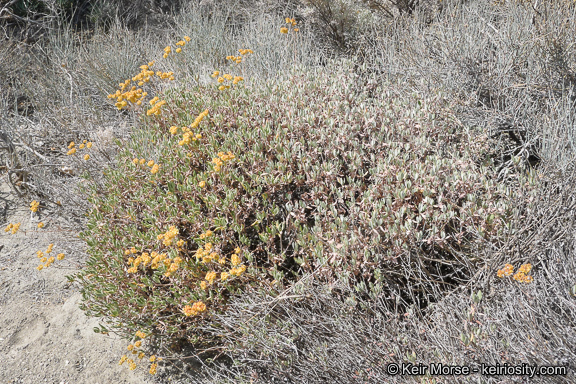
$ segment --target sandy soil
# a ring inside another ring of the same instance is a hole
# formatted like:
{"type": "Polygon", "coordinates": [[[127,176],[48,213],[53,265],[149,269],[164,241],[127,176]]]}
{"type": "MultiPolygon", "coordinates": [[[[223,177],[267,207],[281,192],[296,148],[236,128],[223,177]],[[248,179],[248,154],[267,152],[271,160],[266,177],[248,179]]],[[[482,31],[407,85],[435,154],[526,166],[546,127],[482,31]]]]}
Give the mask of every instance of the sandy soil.
{"type": "Polygon", "coordinates": [[[152,377],[142,368],[130,372],[126,365],[121,366],[117,364],[128,343],[112,336],[106,336],[94,333],[93,328],[98,325],[98,319],[86,317],[78,307],[81,297],[78,285],[68,283],[66,276],[74,272],[86,258],[81,241],[77,237],[77,232],[61,218],[45,213],[40,217],[31,214],[26,201],[21,201],[11,193],[9,188],[4,181],[0,186],[0,305],[0,353],[3,357],[0,372],[0,383],[63,383],[70,384],[85,383],[98,384],[121,383],[159,383],[160,377],[152,377]],[[65,260],[55,262],[52,266],[41,271],[35,268],[40,264],[35,253],[39,250],[46,251],[49,243],[54,243],[53,255],[62,252],[66,254],[65,260]],[[15,234],[5,233],[6,224],[21,222],[20,230],[15,234]],[[41,229],[36,228],[39,220],[47,224],[41,229]]]}

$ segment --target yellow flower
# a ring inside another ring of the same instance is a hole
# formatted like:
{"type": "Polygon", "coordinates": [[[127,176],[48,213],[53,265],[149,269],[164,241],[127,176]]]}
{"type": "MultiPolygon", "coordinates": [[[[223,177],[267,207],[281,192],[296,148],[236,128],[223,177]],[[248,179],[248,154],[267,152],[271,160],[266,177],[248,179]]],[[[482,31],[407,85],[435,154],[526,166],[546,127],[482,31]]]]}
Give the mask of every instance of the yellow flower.
{"type": "Polygon", "coordinates": [[[233,254],[231,257],[231,263],[234,267],[238,266],[241,262],[241,261],[240,257],[236,254],[233,254]]]}
{"type": "Polygon", "coordinates": [[[13,225],[12,229],[11,234],[16,234],[18,231],[20,227],[21,223],[17,223],[13,225]]]}
{"type": "Polygon", "coordinates": [[[184,245],[184,241],[185,240],[181,239],[177,242],[177,246],[180,247],[182,247],[184,245]]]}
{"type": "Polygon", "coordinates": [[[171,126],[169,130],[172,135],[178,134],[177,133],[179,128],[176,126],[171,126]]]}
{"type": "Polygon", "coordinates": [[[150,362],[154,362],[156,360],[156,356],[154,355],[152,355],[149,359],[150,362]]]}
{"type": "Polygon", "coordinates": [[[204,291],[207,287],[207,285],[206,281],[202,281],[200,284],[200,286],[204,291]]]}
{"type": "Polygon", "coordinates": [[[151,375],[155,375],[157,372],[157,364],[153,363],[155,364],[151,364],[149,372],[151,375]]]}
{"type": "Polygon", "coordinates": [[[40,203],[34,200],[34,201],[30,203],[30,208],[32,212],[37,212],[40,203]]]}
{"type": "Polygon", "coordinates": [[[221,92],[222,91],[226,89],[226,87],[222,85],[223,86],[219,86],[218,88],[221,92]]]}
{"type": "Polygon", "coordinates": [[[145,159],[143,157],[142,160],[141,158],[139,162],[141,166],[142,165],[145,163],[145,159]]]}
{"type": "Polygon", "coordinates": [[[135,347],[138,348],[140,347],[142,343],[140,342],[142,341],[136,341],[134,344],[135,347]]]}
{"type": "Polygon", "coordinates": [[[127,356],[125,355],[123,355],[120,360],[118,364],[121,365],[127,360],[127,356]]]}
{"type": "Polygon", "coordinates": [[[286,34],[288,33],[288,29],[284,27],[283,26],[280,30],[281,33],[286,34]]]}
{"type": "Polygon", "coordinates": [[[212,75],[210,76],[214,78],[215,78],[219,76],[220,72],[217,70],[215,71],[214,71],[212,75]]]}
{"type": "Polygon", "coordinates": [[[70,149],[67,153],[67,155],[72,155],[76,153],[76,148],[74,148],[70,149]]]}
{"type": "Polygon", "coordinates": [[[68,146],[69,149],[73,148],[75,145],[75,144],[72,140],[68,146]]]}
{"type": "Polygon", "coordinates": [[[92,146],[92,142],[88,142],[87,144],[86,142],[86,148],[90,149],[92,146]]]}
{"type": "Polygon", "coordinates": [[[44,223],[43,222],[39,222],[37,226],[39,228],[43,228],[44,227],[44,223]]]}
{"type": "Polygon", "coordinates": [[[13,224],[10,223],[10,225],[9,223],[5,230],[5,232],[8,232],[13,228],[13,224]]]}
{"type": "Polygon", "coordinates": [[[218,83],[222,83],[226,80],[222,77],[220,77],[217,79],[218,83]]]}
{"type": "Polygon", "coordinates": [[[88,159],[89,161],[90,155],[87,154],[82,158],[87,161],[88,159]]]}
{"type": "Polygon", "coordinates": [[[148,167],[152,167],[154,165],[154,161],[152,160],[151,160],[147,163],[148,167]]]}
{"type": "Polygon", "coordinates": [[[65,256],[64,253],[59,253],[57,256],[57,260],[61,260],[64,259],[65,256]]]}
{"type": "Polygon", "coordinates": [[[165,53],[170,53],[171,51],[171,47],[169,46],[167,46],[164,50],[165,53]]]}
{"type": "Polygon", "coordinates": [[[139,163],[139,159],[135,158],[131,161],[136,165],[139,163]]]}
{"type": "Polygon", "coordinates": [[[84,145],[83,143],[79,145],[79,149],[84,149],[85,145],[85,143],[84,145]]]}
{"type": "Polygon", "coordinates": [[[47,252],[47,254],[51,253],[51,252],[53,248],[54,244],[51,243],[47,248],[46,254],[47,252]]]}
{"type": "Polygon", "coordinates": [[[295,32],[299,32],[299,28],[294,28],[293,31],[295,32]]]}
{"type": "Polygon", "coordinates": [[[181,48],[177,48],[176,51],[176,53],[181,53],[182,49],[181,48]]]}
{"type": "Polygon", "coordinates": [[[188,42],[191,40],[190,37],[186,36],[183,37],[184,39],[185,40],[188,42]]]}
{"type": "Polygon", "coordinates": [[[221,280],[224,281],[230,276],[229,273],[225,272],[222,272],[221,275],[221,280]]]}
{"type": "Polygon", "coordinates": [[[527,274],[531,271],[532,267],[532,265],[530,264],[525,264],[521,266],[518,271],[519,272],[526,274],[527,274]]]}
{"type": "Polygon", "coordinates": [[[134,345],[131,344],[127,346],[127,350],[130,351],[132,351],[134,349],[134,345]]]}
{"type": "Polygon", "coordinates": [[[129,368],[131,371],[135,370],[137,366],[136,363],[131,363],[129,367],[129,368]]]}
{"type": "Polygon", "coordinates": [[[200,188],[204,188],[206,185],[206,183],[203,179],[199,184],[200,188]]]}
{"type": "Polygon", "coordinates": [[[216,272],[212,271],[207,273],[205,278],[208,282],[209,284],[213,284],[213,283],[216,278],[216,272]]]}
{"type": "Polygon", "coordinates": [[[39,265],[39,266],[35,268],[40,271],[45,267],[43,265],[39,265]]]}
{"type": "Polygon", "coordinates": [[[140,359],[143,359],[145,357],[145,353],[144,352],[140,352],[138,355],[139,360],[140,359]]]}

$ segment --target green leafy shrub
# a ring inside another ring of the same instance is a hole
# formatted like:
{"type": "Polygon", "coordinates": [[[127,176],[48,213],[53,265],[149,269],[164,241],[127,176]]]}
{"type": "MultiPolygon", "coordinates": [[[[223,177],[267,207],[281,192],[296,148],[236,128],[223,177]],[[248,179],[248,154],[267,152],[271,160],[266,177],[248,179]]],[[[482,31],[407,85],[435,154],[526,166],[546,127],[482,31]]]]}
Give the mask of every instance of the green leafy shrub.
{"type": "Polygon", "coordinates": [[[303,272],[314,272],[318,279],[327,282],[344,278],[364,296],[376,298],[392,291],[416,290],[426,293],[452,286],[471,275],[476,261],[473,250],[480,240],[499,240],[511,210],[509,192],[490,178],[489,164],[481,164],[490,141],[466,131],[456,120],[440,95],[430,99],[396,96],[391,87],[381,86],[372,93],[359,89],[357,79],[345,63],[333,67],[333,73],[296,71],[288,81],[272,81],[250,87],[239,84],[219,90],[219,83],[166,92],[164,111],[144,118],[145,127],[122,145],[117,168],[106,170],[106,187],[91,191],[92,210],[87,230],[82,235],[89,247],[90,258],[85,269],[74,276],[83,284],[83,308],[90,315],[106,317],[114,327],[130,336],[139,330],[160,340],[184,339],[198,345],[213,345],[218,339],[218,327],[211,315],[225,312],[228,299],[249,287],[265,289],[272,295],[298,279],[303,272]]]}

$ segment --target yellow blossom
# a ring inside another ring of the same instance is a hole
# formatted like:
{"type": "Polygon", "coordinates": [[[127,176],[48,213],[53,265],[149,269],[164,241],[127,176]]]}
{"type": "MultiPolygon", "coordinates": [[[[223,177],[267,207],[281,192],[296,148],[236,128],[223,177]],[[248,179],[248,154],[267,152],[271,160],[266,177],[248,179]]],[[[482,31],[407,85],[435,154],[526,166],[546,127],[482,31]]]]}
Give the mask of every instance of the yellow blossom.
{"type": "MultiPolygon", "coordinates": [[[[18,231],[21,225],[21,223],[17,223],[12,226],[11,234],[16,234],[18,231]]],[[[35,212],[34,210],[33,212],[35,212]]]]}
{"type": "Polygon", "coordinates": [[[216,272],[212,271],[210,272],[208,272],[205,277],[206,281],[208,281],[209,284],[213,284],[213,283],[216,278],[216,272]]]}
{"type": "Polygon", "coordinates": [[[286,34],[288,33],[288,29],[284,27],[283,26],[280,30],[281,33],[286,34]]]}
{"type": "Polygon", "coordinates": [[[57,256],[57,260],[61,260],[64,259],[65,256],[64,253],[59,253],[57,256]]]}
{"type": "Polygon", "coordinates": [[[136,341],[134,344],[135,347],[138,348],[140,347],[142,343],[140,342],[142,341],[136,341]]]}
{"type": "Polygon", "coordinates": [[[184,39],[185,40],[188,42],[191,40],[190,37],[186,36],[183,37],[184,39]]]}
{"type": "Polygon", "coordinates": [[[43,222],[39,222],[37,226],[39,228],[43,228],[44,227],[44,223],[43,222]]]}
{"type": "Polygon", "coordinates": [[[85,154],[86,155],[82,158],[87,161],[88,159],[89,161],[90,155],[86,154],[85,154]]]}
{"type": "Polygon", "coordinates": [[[90,149],[92,146],[92,142],[88,142],[87,144],[86,142],[86,148],[90,149]]]}
{"type": "Polygon", "coordinates": [[[47,248],[46,254],[47,252],[47,254],[51,253],[53,248],[54,244],[51,243],[47,248]]]}
{"type": "Polygon", "coordinates": [[[149,372],[149,374],[154,375],[157,373],[157,364],[153,363],[155,364],[151,364],[149,372]]]}
{"type": "Polygon", "coordinates": [[[200,188],[204,188],[206,185],[206,183],[203,179],[199,184],[200,188]]]}

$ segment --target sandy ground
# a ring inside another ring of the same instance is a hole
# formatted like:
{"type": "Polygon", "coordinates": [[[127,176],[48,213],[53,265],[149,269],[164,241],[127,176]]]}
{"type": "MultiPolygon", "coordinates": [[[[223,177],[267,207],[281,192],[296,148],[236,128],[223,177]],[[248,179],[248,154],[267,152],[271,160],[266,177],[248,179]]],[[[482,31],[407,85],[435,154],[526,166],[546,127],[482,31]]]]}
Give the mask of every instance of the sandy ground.
{"type": "Polygon", "coordinates": [[[78,307],[81,297],[78,285],[68,283],[66,276],[74,272],[86,258],[81,241],[77,237],[77,232],[63,220],[45,213],[39,218],[31,214],[26,201],[20,200],[12,194],[4,178],[0,177],[0,222],[2,226],[0,232],[0,352],[2,359],[0,370],[0,383],[63,383],[70,384],[85,383],[98,384],[121,383],[159,383],[160,378],[151,376],[142,368],[130,372],[126,365],[118,366],[118,360],[125,350],[127,343],[112,336],[106,336],[94,333],[93,328],[98,325],[98,319],[86,317],[78,307]],[[35,268],[40,264],[35,253],[39,250],[45,251],[50,243],[54,244],[52,255],[62,252],[66,254],[65,260],[55,262],[51,267],[40,271],[35,268]],[[15,234],[5,233],[6,224],[21,222],[20,230],[15,234]],[[40,219],[47,225],[41,229],[36,228],[40,219]]]}

